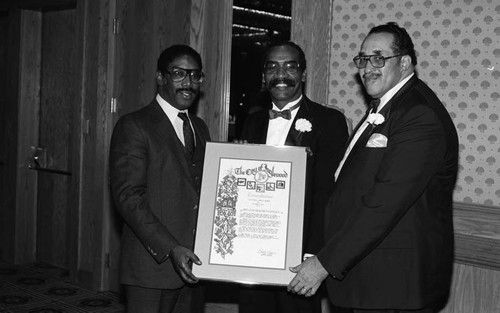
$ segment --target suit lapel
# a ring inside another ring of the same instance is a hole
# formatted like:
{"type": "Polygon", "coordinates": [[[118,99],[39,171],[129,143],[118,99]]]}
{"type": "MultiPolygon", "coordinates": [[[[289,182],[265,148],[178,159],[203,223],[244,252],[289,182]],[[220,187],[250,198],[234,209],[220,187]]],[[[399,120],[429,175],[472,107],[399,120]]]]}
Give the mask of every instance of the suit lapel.
{"type": "Polygon", "coordinates": [[[190,177],[190,173],[187,160],[185,156],[184,148],[175,131],[172,124],[156,100],[155,100],[149,105],[151,106],[150,115],[151,121],[160,137],[162,138],[166,147],[170,147],[173,154],[178,161],[186,177],[190,177]]]}

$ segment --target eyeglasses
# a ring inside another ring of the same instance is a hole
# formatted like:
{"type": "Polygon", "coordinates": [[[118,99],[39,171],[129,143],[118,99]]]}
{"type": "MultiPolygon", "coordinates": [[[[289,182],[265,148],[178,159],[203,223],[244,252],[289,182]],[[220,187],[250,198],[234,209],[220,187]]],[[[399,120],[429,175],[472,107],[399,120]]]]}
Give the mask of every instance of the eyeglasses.
{"type": "Polygon", "coordinates": [[[398,54],[400,55],[395,55],[387,57],[385,57],[380,55],[376,55],[358,56],[354,57],[353,60],[355,64],[358,69],[362,69],[366,67],[367,65],[367,61],[370,61],[371,65],[376,68],[381,68],[385,66],[385,60],[390,59],[396,57],[402,56],[402,54],[398,54]]]}
{"type": "Polygon", "coordinates": [[[274,74],[278,72],[281,67],[286,73],[293,74],[299,71],[300,66],[297,61],[286,61],[282,62],[272,61],[267,61],[264,65],[263,70],[265,74],[274,74]]]}
{"type": "Polygon", "coordinates": [[[202,70],[198,69],[190,69],[178,68],[176,67],[169,71],[169,70],[165,71],[171,76],[172,81],[177,82],[183,81],[186,77],[188,74],[190,77],[192,82],[197,83],[202,83],[204,78],[204,74],[202,70]]]}

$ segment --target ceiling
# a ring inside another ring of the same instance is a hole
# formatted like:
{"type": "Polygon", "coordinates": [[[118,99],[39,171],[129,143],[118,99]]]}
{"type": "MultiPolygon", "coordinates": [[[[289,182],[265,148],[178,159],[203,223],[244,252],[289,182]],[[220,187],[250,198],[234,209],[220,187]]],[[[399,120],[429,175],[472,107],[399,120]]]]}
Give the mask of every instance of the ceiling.
{"type": "Polygon", "coordinates": [[[278,40],[290,39],[291,11],[291,0],[233,0],[233,45],[261,44],[265,46],[270,42],[278,40]]]}

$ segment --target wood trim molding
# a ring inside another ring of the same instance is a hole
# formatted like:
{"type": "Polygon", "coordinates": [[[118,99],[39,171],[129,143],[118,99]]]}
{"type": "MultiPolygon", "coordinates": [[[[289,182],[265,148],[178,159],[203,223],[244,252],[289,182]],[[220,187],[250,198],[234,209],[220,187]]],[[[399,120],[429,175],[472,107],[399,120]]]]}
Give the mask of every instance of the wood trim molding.
{"type": "Polygon", "coordinates": [[[329,0],[318,0],[312,1],[292,0],[291,40],[298,44],[303,50],[306,56],[307,64],[307,68],[305,92],[310,99],[319,103],[328,104],[329,83],[328,78],[329,74],[331,35],[330,33],[332,20],[332,13],[333,1],[329,0]]]}
{"type": "Polygon", "coordinates": [[[455,261],[458,263],[497,270],[500,270],[500,207],[490,207],[472,204],[460,203],[454,203],[454,210],[455,244],[455,261]]]}

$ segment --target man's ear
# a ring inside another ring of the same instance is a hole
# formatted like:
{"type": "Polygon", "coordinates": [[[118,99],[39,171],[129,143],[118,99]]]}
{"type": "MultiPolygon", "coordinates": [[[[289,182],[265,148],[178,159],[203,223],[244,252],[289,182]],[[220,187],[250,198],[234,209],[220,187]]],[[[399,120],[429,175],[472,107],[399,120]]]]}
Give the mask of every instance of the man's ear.
{"type": "Polygon", "coordinates": [[[157,71],[156,78],[157,85],[164,85],[166,83],[166,79],[160,71],[157,71]]]}
{"type": "Polygon", "coordinates": [[[401,69],[404,71],[408,70],[410,68],[411,64],[412,61],[410,56],[406,55],[402,57],[400,63],[401,69]]]}
{"type": "Polygon", "coordinates": [[[301,81],[305,83],[306,82],[307,74],[307,69],[305,69],[302,74],[301,81]]]}

